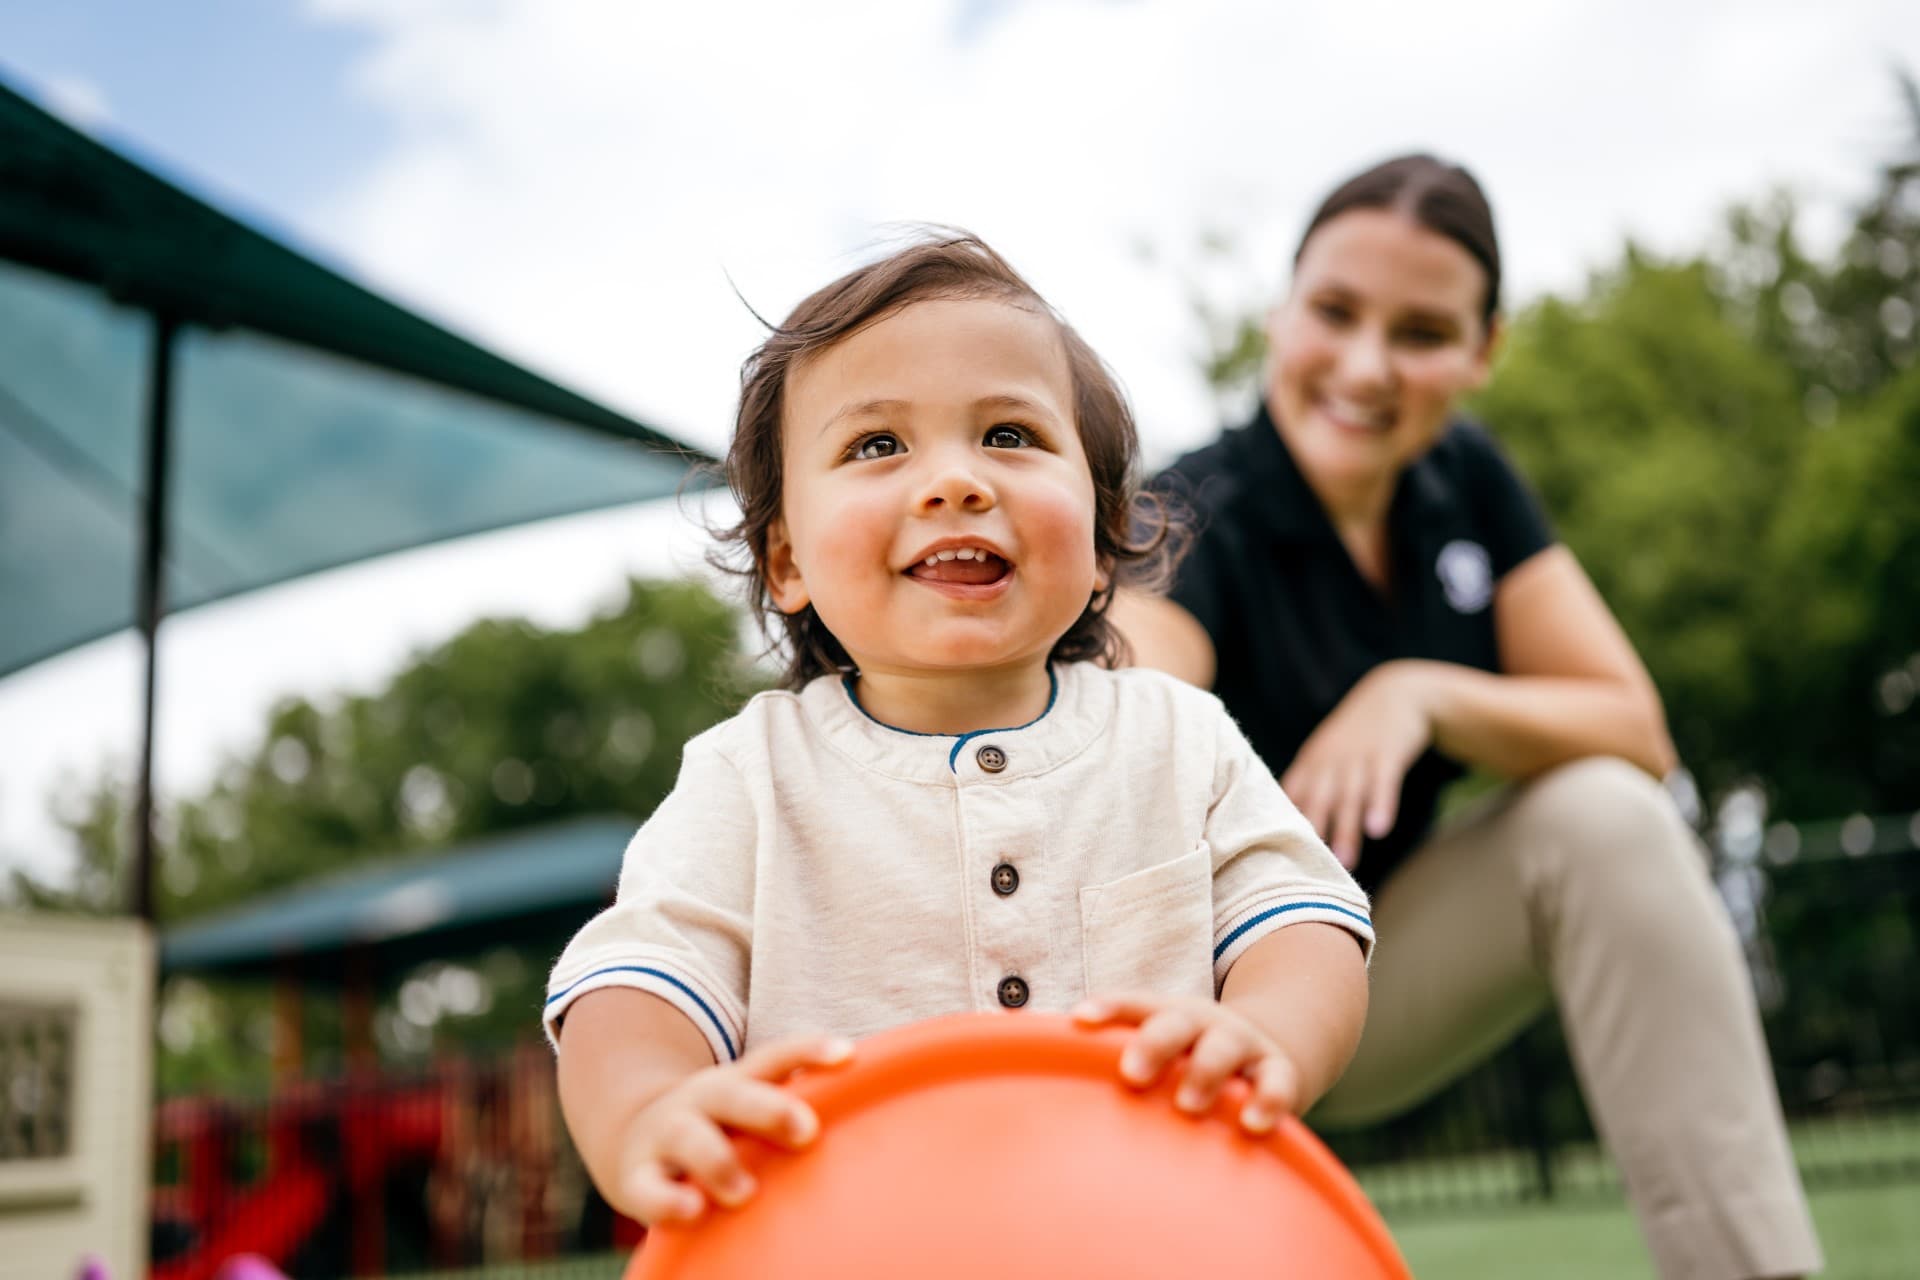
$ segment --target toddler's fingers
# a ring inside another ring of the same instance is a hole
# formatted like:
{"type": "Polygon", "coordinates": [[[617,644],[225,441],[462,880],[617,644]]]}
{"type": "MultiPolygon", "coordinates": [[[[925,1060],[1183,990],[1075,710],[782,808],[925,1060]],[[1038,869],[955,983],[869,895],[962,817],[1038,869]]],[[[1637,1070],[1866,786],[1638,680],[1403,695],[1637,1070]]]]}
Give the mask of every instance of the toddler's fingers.
{"type": "Polygon", "coordinates": [[[704,1111],[714,1120],[730,1129],[753,1134],[790,1149],[806,1146],[818,1134],[819,1122],[813,1109],[777,1085],[751,1079],[736,1078],[705,1101],[704,1111]]]}
{"type": "Polygon", "coordinates": [[[1161,1009],[1146,1019],[1123,1052],[1120,1063],[1120,1073],[1129,1083],[1143,1087],[1151,1085],[1171,1062],[1187,1050],[1201,1030],[1200,1020],[1185,1010],[1175,1007],[1161,1009]]]}
{"type": "Polygon", "coordinates": [[[1118,1014],[1111,1000],[1099,998],[1087,998],[1075,1005],[1071,1012],[1071,1017],[1077,1022],[1086,1026],[1097,1026],[1117,1020],[1118,1014]]]}
{"type": "Polygon", "coordinates": [[[804,1067],[823,1067],[843,1064],[851,1058],[855,1048],[852,1041],[843,1037],[809,1037],[784,1041],[752,1049],[738,1061],[737,1067],[746,1074],[762,1080],[777,1081],[804,1067]]]}
{"type": "Polygon", "coordinates": [[[1258,1061],[1249,1072],[1252,1082],[1252,1091],[1241,1113],[1241,1123],[1249,1132],[1262,1133],[1270,1131],[1282,1116],[1297,1113],[1299,1099],[1297,1070],[1289,1059],[1278,1053],[1270,1053],[1258,1061]]]}
{"type": "Polygon", "coordinates": [[[626,1205],[620,1206],[644,1225],[697,1219],[705,1209],[706,1199],[698,1188],[669,1176],[657,1162],[647,1161],[627,1175],[624,1186],[626,1205]]]}
{"type": "Polygon", "coordinates": [[[671,1132],[662,1146],[665,1161],[681,1171],[714,1201],[728,1207],[736,1207],[752,1195],[756,1187],[755,1181],[743,1166],[732,1143],[717,1125],[704,1116],[690,1117],[671,1132]]]}
{"type": "Polygon", "coordinates": [[[1102,996],[1091,996],[1081,1001],[1071,1012],[1076,1020],[1089,1024],[1116,1023],[1141,1023],[1169,1004],[1169,998],[1138,992],[1123,992],[1102,996]]]}
{"type": "Polygon", "coordinates": [[[1189,1057],[1187,1068],[1176,1096],[1176,1105],[1183,1110],[1197,1114],[1206,1112],[1212,1107],[1222,1086],[1258,1055],[1258,1049],[1242,1030],[1215,1024],[1202,1032],[1189,1057]]]}

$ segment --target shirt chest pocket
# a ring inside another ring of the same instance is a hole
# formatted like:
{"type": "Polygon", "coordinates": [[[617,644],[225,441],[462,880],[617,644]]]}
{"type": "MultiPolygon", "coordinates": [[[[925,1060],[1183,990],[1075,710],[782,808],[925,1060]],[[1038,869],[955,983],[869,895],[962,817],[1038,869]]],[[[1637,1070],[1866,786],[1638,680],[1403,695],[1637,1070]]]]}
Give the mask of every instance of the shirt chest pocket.
{"type": "Polygon", "coordinates": [[[1212,957],[1213,915],[1211,850],[1204,841],[1196,849],[1174,860],[1152,866],[1112,882],[1081,888],[1079,895],[1087,994],[1097,996],[1138,990],[1169,996],[1214,996],[1212,957]]]}

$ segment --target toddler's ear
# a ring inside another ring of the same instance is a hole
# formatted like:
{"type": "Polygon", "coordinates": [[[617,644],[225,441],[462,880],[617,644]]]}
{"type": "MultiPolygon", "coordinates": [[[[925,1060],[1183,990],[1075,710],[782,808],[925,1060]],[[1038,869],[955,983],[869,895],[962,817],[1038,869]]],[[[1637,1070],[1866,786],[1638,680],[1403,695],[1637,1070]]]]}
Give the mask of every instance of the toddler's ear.
{"type": "Polygon", "coordinates": [[[792,543],[783,518],[776,518],[768,527],[764,574],[769,594],[777,608],[787,614],[798,613],[810,603],[810,595],[807,591],[799,568],[794,559],[792,543]]]}

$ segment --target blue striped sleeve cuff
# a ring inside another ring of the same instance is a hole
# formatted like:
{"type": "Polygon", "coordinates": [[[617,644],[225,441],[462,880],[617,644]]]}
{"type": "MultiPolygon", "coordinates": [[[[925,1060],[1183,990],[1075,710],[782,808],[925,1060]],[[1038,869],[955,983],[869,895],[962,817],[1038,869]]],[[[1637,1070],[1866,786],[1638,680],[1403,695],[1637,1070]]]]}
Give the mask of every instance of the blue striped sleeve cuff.
{"type": "Polygon", "coordinates": [[[1372,922],[1363,902],[1356,903],[1321,894],[1263,898],[1241,908],[1228,917],[1218,929],[1214,951],[1215,987],[1218,992],[1235,962],[1253,944],[1275,930],[1299,923],[1315,922],[1331,924],[1346,929],[1358,939],[1367,962],[1371,962],[1375,938],[1372,922]]]}
{"type": "Polygon", "coordinates": [[[677,1007],[706,1036],[717,1063],[731,1062],[740,1055],[744,1028],[726,1012],[725,1004],[704,983],[675,967],[650,961],[602,964],[577,975],[553,975],[543,1011],[543,1023],[550,1043],[557,1049],[560,1024],[568,1007],[583,994],[606,987],[624,987],[646,991],[677,1007]]]}

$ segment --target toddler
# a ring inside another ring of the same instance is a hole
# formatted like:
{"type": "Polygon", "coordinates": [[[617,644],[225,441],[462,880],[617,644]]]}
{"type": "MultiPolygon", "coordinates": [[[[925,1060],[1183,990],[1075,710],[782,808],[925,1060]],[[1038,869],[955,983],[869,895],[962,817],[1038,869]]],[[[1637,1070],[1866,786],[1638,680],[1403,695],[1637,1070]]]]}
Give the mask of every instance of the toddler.
{"type": "Polygon", "coordinates": [[[802,302],[749,360],[726,472],[743,517],[726,536],[750,553],[754,601],[789,658],[783,685],[686,744],[678,782],[628,847],[615,903],[580,930],[553,968],[545,1012],[568,1125],[596,1183],[614,1207],[643,1222],[695,1218],[711,1203],[736,1206],[755,1190],[726,1134],[744,1131],[793,1148],[814,1138],[818,1118],[777,1084],[794,1070],[844,1062],[856,1036],[964,1009],[1069,1009],[1084,1023],[1135,1023],[1120,1074],[1141,1087],[1187,1056],[1178,1107],[1203,1112],[1236,1074],[1252,1085],[1239,1122],[1256,1133],[1309,1104],[1333,1083],[1359,1040],[1372,935],[1366,898],[1296,810],[1213,696],[1150,669],[1108,670],[1119,642],[1104,617],[1117,573],[1150,574],[1165,554],[1165,520],[1151,538],[1135,497],[1135,426],[1116,383],[1095,354],[997,254],[972,236],[928,238],[841,278],[802,302]]]}

